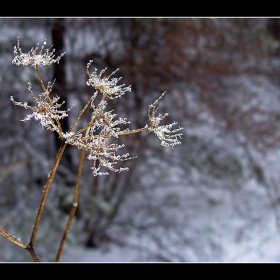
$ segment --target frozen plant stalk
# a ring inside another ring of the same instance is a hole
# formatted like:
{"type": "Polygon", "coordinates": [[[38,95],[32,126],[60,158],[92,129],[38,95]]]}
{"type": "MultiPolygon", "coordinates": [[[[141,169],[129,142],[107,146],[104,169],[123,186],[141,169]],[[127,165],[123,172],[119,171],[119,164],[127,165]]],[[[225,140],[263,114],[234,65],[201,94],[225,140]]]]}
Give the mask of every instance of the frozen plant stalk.
{"type": "Polygon", "coordinates": [[[30,105],[25,102],[18,102],[11,96],[12,102],[16,105],[33,112],[26,116],[22,121],[27,121],[33,118],[39,121],[41,126],[56,132],[62,141],[61,146],[58,152],[49,175],[42,197],[34,225],[30,240],[28,244],[21,241],[16,241],[1,227],[0,233],[11,241],[28,250],[34,261],[39,261],[34,248],[35,239],[42,213],[50,187],[66,145],[76,146],[81,152],[80,163],[78,169],[73,204],[69,217],[59,248],[56,259],[58,261],[76,209],[78,205],[78,192],[80,183],[82,166],[84,158],[85,152],[87,152],[87,159],[92,161],[92,172],[94,176],[105,175],[109,175],[109,171],[114,172],[128,171],[128,167],[117,167],[116,165],[121,162],[132,158],[128,153],[118,154],[119,149],[124,148],[125,144],[118,144],[114,143],[114,139],[127,135],[145,131],[152,132],[158,137],[162,145],[166,147],[178,145],[182,136],[182,127],[172,128],[178,123],[174,122],[166,125],[160,125],[161,121],[167,117],[168,113],[157,115],[159,101],[164,95],[164,93],[148,107],[148,124],[144,127],[132,130],[127,126],[131,123],[125,118],[119,117],[112,111],[107,111],[107,105],[110,100],[120,98],[127,92],[131,92],[131,86],[118,85],[121,78],[112,77],[120,69],[117,69],[109,75],[105,76],[106,68],[100,71],[95,69],[90,73],[91,59],[86,66],[86,72],[88,76],[87,85],[93,87],[93,93],[73,123],[69,131],[63,131],[60,122],[61,119],[67,117],[70,109],[60,111],[59,96],[51,97],[52,88],[55,81],[50,83],[46,86],[40,74],[38,66],[48,66],[55,63],[58,63],[65,53],[55,58],[54,53],[55,50],[45,49],[46,43],[46,39],[40,48],[38,44],[27,53],[23,53],[20,47],[19,38],[17,44],[14,48],[14,57],[12,61],[13,64],[34,67],[43,92],[36,96],[33,92],[31,83],[28,83],[28,92],[34,101],[35,105],[30,105]],[[91,117],[87,125],[80,129],[75,131],[76,126],[88,108],[91,110],[91,117]],[[119,125],[124,125],[127,127],[122,130],[119,125]],[[102,167],[106,171],[101,171],[102,167]]]}

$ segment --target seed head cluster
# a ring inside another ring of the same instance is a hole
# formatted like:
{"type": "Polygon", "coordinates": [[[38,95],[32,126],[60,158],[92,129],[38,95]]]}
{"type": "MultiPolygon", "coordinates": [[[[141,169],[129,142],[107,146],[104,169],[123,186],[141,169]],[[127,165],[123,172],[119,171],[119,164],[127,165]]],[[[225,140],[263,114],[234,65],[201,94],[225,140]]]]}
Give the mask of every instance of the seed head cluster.
{"type": "MultiPolygon", "coordinates": [[[[177,145],[181,143],[179,140],[183,134],[178,132],[183,128],[172,129],[176,122],[165,125],[160,125],[160,122],[168,116],[168,113],[157,115],[159,100],[163,97],[164,93],[154,102],[148,107],[148,118],[149,124],[142,128],[132,130],[127,126],[131,123],[125,118],[119,117],[112,111],[106,110],[108,103],[106,99],[110,100],[122,97],[127,92],[131,92],[131,86],[121,85],[117,83],[122,79],[113,77],[119,69],[116,70],[109,75],[105,77],[106,68],[100,71],[95,68],[92,73],[89,69],[93,61],[89,61],[86,67],[86,72],[88,76],[87,85],[94,88],[93,94],[82,110],[69,131],[62,131],[60,120],[68,116],[68,112],[72,107],[66,110],[60,110],[63,103],[59,103],[59,96],[51,97],[51,93],[53,84],[49,82],[46,88],[41,79],[40,75],[38,76],[44,92],[37,97],[33,94],[31,82],[28,86],[28,91],[36,104],[35,106],[28,105],[27,103],[17,102],[11,95],[11,99],[14,104],[32,111],[32,114],[28,114],[22,121],[27,121],[33,118],[39,121],[41,125],[49,130],[57,132],[62,140],[66,143],[88,152],[87,158],[93,161],[92,170],[94,176],[103,175],[108,175],[108,171],[102,172],[101,167],[113,172],[121,172],[129,169],[122,167],[116,167],[117,163],[133,158],[127,153],[121,154],[117,154],[119,149],[124,148],[125,144],[118,144],[114,143],[114,139],[130,134],[146,131],[154,133],[165,147],[177,145]],[[75,128],[88,106],[91,110],[91,118],[87,125],[75,132],[75,128]],[[126,128],[121,130],[120,126],[126,128]],[[101,98],[96,97],[101,94],[101,98]]],[[[45,40],[39,51],[39,43],[27,53],[23,53],[19,45],[19,37],[18,42],[14,49],[14,58],[11,63],[18,65],[30,65],[35,67],[38,74],[37,66],[47,66],[58,62],[65,53],[55,58],[51,48],[44,50],[46,44],[45,40]]]]}

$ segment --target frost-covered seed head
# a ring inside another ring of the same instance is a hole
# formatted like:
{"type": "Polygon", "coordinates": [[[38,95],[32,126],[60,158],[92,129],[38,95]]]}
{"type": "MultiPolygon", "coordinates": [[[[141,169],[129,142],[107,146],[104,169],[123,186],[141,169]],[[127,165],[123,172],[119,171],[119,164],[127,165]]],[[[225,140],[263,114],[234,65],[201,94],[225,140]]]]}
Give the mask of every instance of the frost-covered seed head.
{"type": "Polygon", "coordinates": [[[48,50],[47,48],[43,54],[44,49],[46,44],[46,39],[40,49],[39,53],[37,55],[37,52],[39,48],[39,43],[37,43],[35,48],[33,48],[27,53],[23,53],[19,45],[19,38],[18,36],[18,41],[16,46],[14,46],[14,59],[12,60],[12,64],[21,65],[41,66],[45,66],[50,65],[54,63],[59,63],[59,61],[65,54],[65,52],[56,58],[53,57],[55,57],[54,53],[55,49],[51,50],[51,46],[48,50]]]}
{"type": "Polygon", "coordinates": [[[92,62],[93,61],[89,61],[86,71],[89,77],[88,81],[85,83],[89,86],[93,86],[97,92],[99,92],[111,99],[119,98],[120,97],[126,93],[131,91],[131,86],[124,87],[126,86],[124,85],[117,85],[117,84],[121,78],[110,78],[120,69],[117,69],[108,76],[102,78],[101,76],[103,75],[107,68],[104,69],[99,72],[99,74],[96,72],[98,71],[95,67],[95,70],[91,73],[89,72],[89,68],[92,62]]]}
{"type": "Polygon", "coordinates": [[[162,120],[169,115],[166,112],[164,115],[160,114],[156,116],[156,113],[158,109],[157,106],[160,99],[164,96],[165,92],[155,101],[149,107],[148,112],[148,116],[150,124],[148,128],[149,133],[150,131],[154,132],[161,142],[161,145],[166,147],[171,146],[173,146],[171,147],[182,143],[177,139],[182,137],[182,133],[176,133],[184,128],[181,127],[173,130],[172,131],[172,127],[178,123],[174,122],[170,124],[166,125],[159,125],[162,120]]]}
{"type": "Polygon", "coordinates": [[[29,82],[28,87],[29,92],[38,106],[29,106],[26,101],[25,103],[15,101],[12,95],[11,100],[14,104],[33,111],[33,113],[26,116],[22,121],[29,121],[32,117],[36,120],[39,120],[41,125],[49,130],[58,131],[58,128],[56,124],[56,121],[64,118],[68,116],[67,112],[73,107],[73,106],[67,110],[58,110],[64,102],[60,104],[57,103],[60,98],[56,96],[52,98],[49,96],[53,84],[51,83],[48,84],[47,91],[41,94],[36,98],[33,94],[31,84],[29,82]]]}

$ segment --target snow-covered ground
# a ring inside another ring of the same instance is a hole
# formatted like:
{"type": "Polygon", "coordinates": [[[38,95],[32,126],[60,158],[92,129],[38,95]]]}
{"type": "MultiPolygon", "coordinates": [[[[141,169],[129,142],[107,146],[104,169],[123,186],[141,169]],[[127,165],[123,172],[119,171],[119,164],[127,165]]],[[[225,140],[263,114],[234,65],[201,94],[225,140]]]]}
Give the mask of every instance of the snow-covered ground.
{"type": "MultiPolygon", "coordinates": [[[[243,263],[257,263],[275,263],[280,262],[280,235],[275,230],[273,218],[271,217],[268,222],[271,228],[265,228],[264,231],[266,233],[261,236],[252,234],[247,240],[239,243],[235,243],[231,242],[225,238],[221,241],[225,251],[223,260],[218,262],[243,263]]],[[[123,262],[127,263],[132,262],[146,262],[141,255],[142,253],[132,248],[119,246],[119,245],[112,244],[104,249],[91,249],[70,247],[66,248],[61,258],[61,262],[96,262],[100,263],[115,262],[123,262]]]]}
{"type": "MultiPolygon", "coordinates": [[[[155,220],[160,226],[151,229],[145,233],[138,234],[133,231],[124,235],[113,232],[118,238],[119,244],[109,242],[97,249],[66,246],[61,259],[61,262],[186,262],[280,262],[280,235],[278,231],[276,216],[267,203],[266,190],[251,180],[244,187],[246,191],[229,191],[225,189],[213,189],[212,192],[207,192],[207,188],[199,190],[195,188],[185,189],[181,186],[177,186],[174,182],[172,193],[170,188],[158,188],[147,195],[156,205],[156,201],[165,201],[165,206],[157,210],[161,213],[154,212],[155,220]],[[167,217],[174,217],[174,225],[169,228],[164,226],[165,222],[170,221],[167,217]],[[159,243],[155,240],[158,236],[159,243]],[[168,203],[167,198],[171,199],[168,203]],[[160,221],[156,219],[164,219],[160,221]]],[[[133,216],[140,215],[136,219],[140,219],[143,226],[150,224],[145,219],[152,223],[153,217],[149,215],[150,212],[145,213],[145,209],[139,210],[137,203],[141,204],[141,194],[135,199],[131,198],[127,203],[135,204],[138,211],[133,216]]],[[[128,208],[133,212],[133,207],[128,208]]]]}

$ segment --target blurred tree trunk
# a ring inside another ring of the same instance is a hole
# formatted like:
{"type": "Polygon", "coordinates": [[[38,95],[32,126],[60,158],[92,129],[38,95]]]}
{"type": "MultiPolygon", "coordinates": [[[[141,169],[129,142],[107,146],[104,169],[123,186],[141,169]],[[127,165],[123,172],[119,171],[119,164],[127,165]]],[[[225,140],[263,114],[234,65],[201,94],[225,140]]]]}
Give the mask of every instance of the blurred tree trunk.
{"type": "Polygon", "coordinates": [[[267,28],[268,30],[271,34],[276,40],[280,40],[280,18],[271,18],[267,19],[267,28]]]}
{"type": "MultiPolygon", "coordinates": [[[[57,63],[53,65],[53,79],[55,79],[53,90],[53,94],[60,96],[60,101],[65,103],[61,106],[61,110],[66,110],[70,107],[67,96],[66,83],[66,73],[65,66],[66,68],[65,57],[57,63]]],[[[52,37],[53,45],[55,49],[55,56],[59,55],[65,51],[64,46],[64,36],[66,28],[65,27],[65,18],[54,18],[53,21],[51,33],[52,37]]],[[[62,164],[69,170],[73,170],[73,163],[71,153],[71,146],[67,146],[67,148],[64,153],[62,160],[62,164]]],[[[64,132],[69,130],[68,118],[61,119],[61,125],[64,132]]],[[[58,150],[61,143],[60,137],[55,136],[55,144],[58,150]]]]}
{"type": "MultiPolygon", "coordinates": [[[[67,95],[66,72],[66,68],[65,57],[58,62],[60,63],[53,64],[53,79],[55,82],[53,88],[53,94],[60,97],[60,103],[63,103],[60,110],[66,110],[70,107],[69,104],[69,99],[67,95]]],[[[69,187],[73,188],[75,185],[75,168],[71,151],[72,151],[72,146],[68,145],[65,150],[62,158],[61,163],[57,171],[58,179],[63,187],[69,187]]],[[[66,29],[65,24],[65,18],[54,18],[52,24],[51,33],[52,37],[53,45],[55,49],[55,55],[57,56],[65,51],[64,44],[64,38],[66,29]]],[[[61,193],[59,197],[59,209],[68,214],[71,208],[71,204],[67,199],[67,195],[61,193]]],[[[70,127],[68,122],[68,118],[60,119],[62,130],[65,132],[69,131],[70,127]]],[[[55,142],[56,150],[58,150],[61,144],[61,139],[55,134],[55,142]]],[[[77,209],[75,216],[80,218],[80,209],[77,209]]]]}

